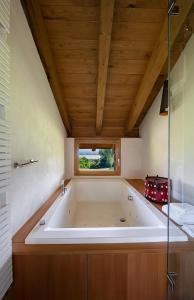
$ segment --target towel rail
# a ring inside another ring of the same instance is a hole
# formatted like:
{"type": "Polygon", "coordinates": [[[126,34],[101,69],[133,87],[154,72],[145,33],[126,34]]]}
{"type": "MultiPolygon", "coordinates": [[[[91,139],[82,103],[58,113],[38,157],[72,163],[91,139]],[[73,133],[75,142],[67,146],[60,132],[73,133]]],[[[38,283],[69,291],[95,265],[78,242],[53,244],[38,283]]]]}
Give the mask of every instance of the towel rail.
{"type": "Polygon", "coordinates": [[[15,162],[14,164],[14,168],[20,168],[33,164],[38,162],[40,160],[36,160],[30,159],[29,161],[21,163],[15,162]]]}

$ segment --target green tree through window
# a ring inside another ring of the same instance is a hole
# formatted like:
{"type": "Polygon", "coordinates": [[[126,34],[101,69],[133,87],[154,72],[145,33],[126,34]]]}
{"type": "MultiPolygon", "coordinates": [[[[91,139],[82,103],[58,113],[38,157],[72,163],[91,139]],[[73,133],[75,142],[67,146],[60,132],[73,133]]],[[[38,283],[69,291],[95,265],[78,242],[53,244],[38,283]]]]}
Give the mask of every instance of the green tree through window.
{"type": "Polygon", "coordinates": [[[83,156],[79,158],[80,165],[80,169],[114,169],[115,165],[115,153],[113,149],[100,149],[99,152],[99,158],[97,159],[88,159],[88,158],[83,156]]]}

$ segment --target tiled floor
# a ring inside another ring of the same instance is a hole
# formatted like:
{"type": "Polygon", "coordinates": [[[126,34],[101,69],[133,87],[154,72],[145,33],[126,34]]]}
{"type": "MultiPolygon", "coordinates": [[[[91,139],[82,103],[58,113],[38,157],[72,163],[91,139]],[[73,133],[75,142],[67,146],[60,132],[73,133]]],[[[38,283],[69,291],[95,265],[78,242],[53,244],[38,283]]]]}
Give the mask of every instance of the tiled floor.
{"type": "Polygon", "coordinates": [[[125,217],[124,213],[123,213],[121,205],[119,203],[109,202],[111,203],[99,202],[93,202],[95,203],[87,202],[79,202],[78,204],[77,202],[76,212],[73,223],[74,228],[75,227],[115,227],[113,226],[120,227],[126,227],[130,226],[129,220],[124,221],[126,222],[121,222],[120,219],[125,217]]]}

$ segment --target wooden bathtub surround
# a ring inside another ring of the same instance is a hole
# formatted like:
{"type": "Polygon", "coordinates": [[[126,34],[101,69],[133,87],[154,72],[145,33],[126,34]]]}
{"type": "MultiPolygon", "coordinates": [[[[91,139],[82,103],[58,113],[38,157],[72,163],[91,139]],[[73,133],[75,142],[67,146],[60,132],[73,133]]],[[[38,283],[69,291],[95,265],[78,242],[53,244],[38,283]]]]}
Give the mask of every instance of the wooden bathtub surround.
{"type": "Polygon", "coordinates": [[[121,139],[119,138],[77,138],[75,139],[74,148],[74,175],[77,176],[120,176],[121,172],[121,139]],[[85,148],[85,149],[89,148],[93,148],[98,149],[98,147],[103,149],[110,148],[110,146],[115,148],[115,159],[116,167],[114,171],[88,170],[90,171],[84,170],[80,170],[79,167],[79,149],[81,148],[85,148]]]}
{"type": "MultiPolygon", "coordinates": [[[[160,300],[166,300],[167,283],[166,280],[167,252],[167,247],[166,243],[96,244],[77,244],[73,245],[52,244],[48,245],[44,244],[25,244],[25,239],[32,229],[45,213],[48,208],[53,204],[62,190],[58,189],[27,223],[17,232],[13,239],[13,249],[14,283],[11,292],[10,299],[15,300],[33,300],[37,299],[46,300],[57,300],[61,299],[76,300],[160,300]]],[[[189,269],[189,263],[194,257],[194,242],[182,242],[172,243],[171,246],[172,267],[177,268],[177,272],[189,269]]],[[[136,188],[139,192],[143,193],[144,187],[142,180],[137,179],[135,180],[128,180],[131,185],[136,188]]],[[[188,296],[187,300],[192,300],[192,286],[188,286],[188,296]]],[[[177,293],[177,300],[182,300],[177,293]]],[[[191,272],[187,271],[187,279],[191,272]]]]}
{"type": "Polygon", "coordinates": [[[33,300],[37,299],[46,300],[57,300],[61,299],[74,300],[156,300],[166,300],[166,243],[128,244],[104,244],[48,245],[30,245],[25,244],[25,238],[62,191],[58,189],[27,223],[17,232],[13,239],[13,254],[14,276],[14,282],[10,297],[14,300],[33,300]]]}

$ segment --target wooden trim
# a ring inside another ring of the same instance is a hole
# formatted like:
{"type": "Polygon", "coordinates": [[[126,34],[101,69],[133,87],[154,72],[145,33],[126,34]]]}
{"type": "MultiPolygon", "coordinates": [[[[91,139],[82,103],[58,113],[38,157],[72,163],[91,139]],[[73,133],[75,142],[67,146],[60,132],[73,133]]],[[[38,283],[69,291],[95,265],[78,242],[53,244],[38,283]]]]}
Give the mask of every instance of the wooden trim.
{"type": "Polygon", "coordinates": [[[71,134],[71,127],[68,114],[66,105],[64,101],[64,97],[59,81],[57,72],[49,42],[40,7],[38,0],[22,0],[22,4],[28,20],[34,39],[42,61],[48,79],[60,113],[66,129],[69,134],[71,134]]]}
{"type": "Polygon", "coordinates": [[[121,139],[105,138],[90,138],[92,139],[78,138],[80,139],[75,139],[74,148],[74,175],[79,176],[120,176],[121,172],[121,139]],[[115,146],[115,154],[116,156],[115,161],[117,162],[115,171],[80,171],[79,168],[79,159],[78,155],[79,151],[79,145],[82,144],[93,144],[97,145],[108,144],[114,144],[115,146]]]}
{"type": "Polygon", "coordinates": [[[96,133],[99,134],[101,133],[103,120],[104,104],[105,100],[106,88],[107,79],[108,65],[110,53],[111,36],[112,30],[113,19],[114,5],[114,0],[101,0],[100,15],[100,25],[99,44],[98,67],[98,74],[97,97],[97,102],[96,125],[96,133]]]}
{"type": "MultiPolygon", "coordinates": [[[[135,126],[143,110],[147,103],[150,94],[159,76],[167,61],[168,55],[168,17],[166,17],[160,34],[153,51],[148,64],[146,71],[144,75],[141,83],[135,100],[129,114],[126,127],[126,133],[131,131],[135,126]]],[[[173,46],[174,42],[180,31],[182,26],[183,25],[190,10],[194,1],[192,0],[180,0],[176,2],[180,7],[180,13],[178,16],[174,17],[172,21],[173,31],[171,42],[171,46],[173,46]]]]}

